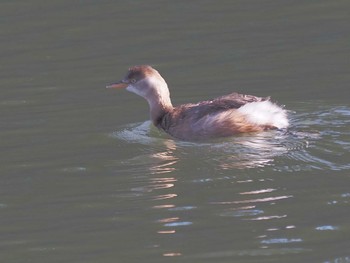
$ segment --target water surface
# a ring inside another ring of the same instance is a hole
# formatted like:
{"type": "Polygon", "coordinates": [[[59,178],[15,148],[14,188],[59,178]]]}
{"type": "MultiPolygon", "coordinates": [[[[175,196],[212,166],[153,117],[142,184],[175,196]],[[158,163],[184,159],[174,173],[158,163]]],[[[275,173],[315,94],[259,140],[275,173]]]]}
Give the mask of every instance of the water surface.
{"type": "Polygon", "coordinates": [[[350,41],[348,30],[350,4],[346,1],[182,1],[170,2],[156,1],[138,2],[77,0],[69,1],[2,1],[0,11],[1,49],[0,78],[0,163],[0,255],[3,262],[296,262],[350,262],[349,246],[350,156],[350,107],[348,98],[350,41]],[[196,143],[175,140],[155,129],[148,120],[148,103],[133,94],[103,89],[106,84],[121,79],[130,65],[149,63],[159,70],[170,86],[174,104],[199,101],[235,91],[260,96],[270,96],[290,110],[291,127],[284,131],[274,131],[196,143]]]}

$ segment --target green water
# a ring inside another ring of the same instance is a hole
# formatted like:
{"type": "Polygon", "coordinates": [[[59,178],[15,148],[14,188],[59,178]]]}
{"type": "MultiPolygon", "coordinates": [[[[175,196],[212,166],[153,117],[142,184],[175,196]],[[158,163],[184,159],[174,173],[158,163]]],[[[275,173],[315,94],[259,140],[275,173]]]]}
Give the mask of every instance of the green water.
{"type": "Polygon", "coordinates": [[[349,222],[350,182],[350,123],[349,86],[350,78],[349,1],[101,1],[34,1],[0,1],[0,150],[0,262],[279,262],[350,262],[350,226],[349,222]],[[243,136],[213,142],[187,143],[174,140],[152,127],[148,121],[148,105],[143,99],[125,91],[105,90],[105,85],[123,77],[128,67],[137,64],[150,64],[157,68],[169,84],[174,104],[199,101],[235,91],[260,96],[270,96],[290,110],[291,128],[285,131],[243,136]]]}

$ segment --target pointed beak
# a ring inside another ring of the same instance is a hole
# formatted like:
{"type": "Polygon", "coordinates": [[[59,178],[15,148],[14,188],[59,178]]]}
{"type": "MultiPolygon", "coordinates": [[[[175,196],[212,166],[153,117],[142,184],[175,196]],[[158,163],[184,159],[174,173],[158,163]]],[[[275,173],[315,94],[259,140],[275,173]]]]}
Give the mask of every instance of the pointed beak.
{"type": "Polygon", "coordinates": [[[114,88],[118,89],[122,88],[126,88],[129,84],[127,81],[123,80],[121,80],[121,81],[107,85],[106,88],[114,88]]]}

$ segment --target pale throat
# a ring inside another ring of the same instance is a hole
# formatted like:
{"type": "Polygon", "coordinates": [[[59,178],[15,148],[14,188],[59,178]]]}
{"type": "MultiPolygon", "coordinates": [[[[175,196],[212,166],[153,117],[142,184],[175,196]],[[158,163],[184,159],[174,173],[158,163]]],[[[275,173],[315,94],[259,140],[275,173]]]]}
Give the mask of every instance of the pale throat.
{"type": "Polygon", "coordinates": [[[173,107],[171,101],[169,92],[167,86],[160,89],[157,89],[154,93],[149,96],[145,97],[148,102],[150,109],[150,116],[154,124],[156,124],[162,116],[173,109],[173,107]]]}
{"type": "Polygon", "coordinates": [[[143,80],[139,85],[144,87],[141,89],[132,85],[127,86],[127,90],[141,96],[146,99],[149,105],[150,110],[151,119],[155,125],[159,119],[166,113],[172,110],[173,108],[170,97],[170,93],[167,85],[165,81],[161,78],[150,77],[143,80]]]}

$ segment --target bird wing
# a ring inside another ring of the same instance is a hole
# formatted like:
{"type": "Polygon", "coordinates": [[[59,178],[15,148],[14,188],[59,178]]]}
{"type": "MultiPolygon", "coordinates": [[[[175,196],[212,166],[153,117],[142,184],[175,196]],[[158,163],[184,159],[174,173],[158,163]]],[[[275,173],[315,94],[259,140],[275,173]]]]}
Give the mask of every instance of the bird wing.
{"type": "Polygon", "coordinates": [[[183,114],[192,116],[196,116],[200,118],[206,115],[223,111],[231,109],[237,109],[248,103],[255,102],[265,101],[270,99],[269,97],[261,98],[263,97],[258,97],[250,95],[246,95],[237,93],[232,93],[227,95],[226,95],[213,99],[214,100],[203,101],[196,104],[187,104],[183,105],[184,109],[182,110],[183,114]]]}
{"type": "Polygon", "coordinates": [[[225,95],[217,98],[212,101],[212,104],[214,104],[220,107],[232,109],[235,108],[239,108],[244,105],[248,103],[255,102],[265,101],[270,99],[270,97],[258,97],[251,95],[247,95],[236,93],[230,93],[232,94],[225,95]]]}

